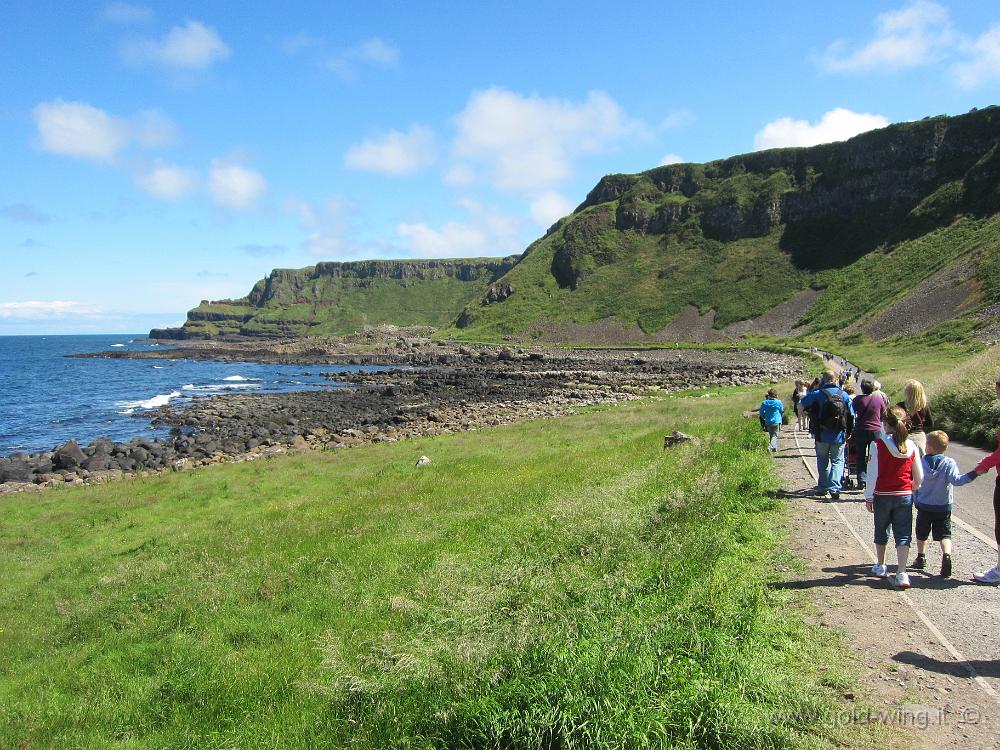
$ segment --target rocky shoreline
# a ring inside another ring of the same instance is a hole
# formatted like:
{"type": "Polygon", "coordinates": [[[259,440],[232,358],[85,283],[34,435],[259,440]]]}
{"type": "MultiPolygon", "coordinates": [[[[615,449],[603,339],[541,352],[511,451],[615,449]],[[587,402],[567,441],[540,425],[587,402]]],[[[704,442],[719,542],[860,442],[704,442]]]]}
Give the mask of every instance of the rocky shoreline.
{"type": "Polygon", "coordinates": [[[228,344],[209,342],[198,346],[152,352],[104,352],[89,356],[144,358],[160,357],[328,364],[389,364],[401,367],[376,372],[330,373],[325,376],[343,386],[332,390],[265,394],[229,394],[198,400],[183,408],[164,407],[142,415],[170,428],[170,436],[153,440],[139,437],[123,444],[100,438],[84,448],[72,440],[50,452],[0,457],[0,492],[104,482],[126,476],[139,476],[312,449],[329,449],[508,424],[520,420],[564,415],[581,406],[632,400],[653,392],[763,383],[793,378],[801,373],[805,363],[795,356],[751,350],[517,350],[499,347],[447,347],[420,341],[344,348],[341,343],[299,342],[228,344]]]}

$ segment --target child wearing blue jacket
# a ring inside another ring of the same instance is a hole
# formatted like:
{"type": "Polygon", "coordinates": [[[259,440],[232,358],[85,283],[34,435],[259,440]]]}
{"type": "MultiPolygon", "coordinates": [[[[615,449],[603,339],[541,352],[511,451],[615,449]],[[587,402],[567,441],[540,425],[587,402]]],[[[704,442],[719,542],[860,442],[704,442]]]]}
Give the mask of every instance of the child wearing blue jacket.
{"type": "Polygon", "coordinates": [[[767,391],[765,400],[761,404],[759,408],[759,415],[761,426],[769,435],[769,449],[772,453],[777,451],[778,445],[778,436],[783,419],[784,409],[782,402],[778,399],[776,390],[772,388],[767,391]]]}
{"type": "Polygon", "coordinates": [[[942,550],[941,576],[947,578],[952,574],[951,543],[951,516],[953,504],[953,486],[960,486],[971,482],[978,476],[974,470],[960,475],[958,465],[952,458],[945,456],[949,440],[948,435],[942,431],[933,431],[926,435],[926,453],[923,458],[924,479],[916,495],[917,517],[916,522],[917,556],[912,565],[912,569],[923,569],[927,566],[924,552],[928,537],[933,533],[934,540],[940,542],[942,550]]]}

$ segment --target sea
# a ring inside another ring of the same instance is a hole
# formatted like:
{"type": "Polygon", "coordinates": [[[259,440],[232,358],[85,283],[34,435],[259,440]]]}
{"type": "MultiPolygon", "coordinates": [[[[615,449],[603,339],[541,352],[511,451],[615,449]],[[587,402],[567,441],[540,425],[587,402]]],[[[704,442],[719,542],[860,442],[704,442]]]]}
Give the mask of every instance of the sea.
{"type": "Polygon", "coordinates": [[[195,399],[236,392],[269,393],[343,387],[342,383],[324,377],[324,373],[384,369],[376,366],[296,365],[206,361],[177,358],[143,359],[67,358],[68,354],[108,351],[138,351],[159,350],[168,352],[172,348],[138,335],[0,336],[0,455],[51,450],[73,437],[83,446],[102,436],[124,443],[136,436],[156,437],[167,434],[168,428],[153,429],[148,411],[164,405],[181,406],[195,399]]]}

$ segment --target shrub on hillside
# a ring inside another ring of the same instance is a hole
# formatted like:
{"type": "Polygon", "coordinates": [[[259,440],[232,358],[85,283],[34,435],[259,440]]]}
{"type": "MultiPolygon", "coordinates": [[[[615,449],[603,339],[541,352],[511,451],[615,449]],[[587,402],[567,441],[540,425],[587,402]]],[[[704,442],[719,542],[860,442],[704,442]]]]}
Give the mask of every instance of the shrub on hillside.
{"type": "Polygon", "coordinates": [[[952,439],[957,439],[986,448],[994,448],[996,431],[1000,425],[1000,403],[996,398],[994,384],[1000,376],[1000,348],[994,347],[982,352],[954,370],[947,380],[939,384],[933,402],[934,410],[939,419],[939,427],[947,432],[952,439]]]}

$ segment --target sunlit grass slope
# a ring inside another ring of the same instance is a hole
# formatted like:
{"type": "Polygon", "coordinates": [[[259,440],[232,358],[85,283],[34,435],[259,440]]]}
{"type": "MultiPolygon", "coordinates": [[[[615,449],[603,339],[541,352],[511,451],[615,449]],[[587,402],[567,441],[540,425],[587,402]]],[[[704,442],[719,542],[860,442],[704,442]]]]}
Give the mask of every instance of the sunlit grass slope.
{"type": "Polygon", "coordinates": [[[233,465],[105,486],[0,498],[0,747],[148,748],[499,747],[824,747],[843,740],[808,718],[830,706],[839,678],[826,671],[830,636],[814,637],[788,605],[788,592],[771,590],[780,516],[771,463],[753,421],[739,418],[759,393],[703,399],[668,399],[479,432],[233,465]],[[702,439],[664,452],[661,435],[676,428],[702,439]],[[433,458],[429,466],[413,467],[421,453],[433,458]]]}

